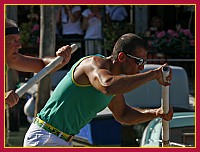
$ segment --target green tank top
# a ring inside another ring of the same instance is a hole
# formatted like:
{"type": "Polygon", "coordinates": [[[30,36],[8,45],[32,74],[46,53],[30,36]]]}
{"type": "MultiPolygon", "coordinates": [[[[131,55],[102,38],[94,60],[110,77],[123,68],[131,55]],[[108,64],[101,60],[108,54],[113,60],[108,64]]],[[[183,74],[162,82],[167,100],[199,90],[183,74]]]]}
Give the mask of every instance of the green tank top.
{"type": "Polygon", "coordinates": [[[107,107],[113,97],[114,96],[109,96],[102,93],[94,88],[93,86],[89,85],[80,85],[75,82],[73,78],[73,74],[76,67],[84,58],[80,59],[71,69],[68,73],[60,82],[55,89],[53,93],[49,99],[44,107],[37,116],[39,117],[46,122],[50,124],[56,128],[68,134],[74,135],[79,133],[80,129],[86,125],[88,123],[95,117],[97,113],[101,111],[106,107],[107,107]]]}

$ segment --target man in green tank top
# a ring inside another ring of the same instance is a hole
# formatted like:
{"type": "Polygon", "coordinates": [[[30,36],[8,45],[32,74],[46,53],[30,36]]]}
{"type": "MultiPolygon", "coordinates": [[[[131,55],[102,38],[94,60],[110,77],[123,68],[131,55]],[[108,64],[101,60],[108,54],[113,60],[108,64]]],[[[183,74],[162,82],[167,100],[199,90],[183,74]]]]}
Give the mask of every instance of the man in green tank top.
{"type": "MultiPolygon", "coordinates": [[[[172,119],[173,111],[171,107],[168,114],[163,114],[162,108],[150,109],[140,109],[135,107],[131,107],[126,104],[123,94],[132,90],[152,80],[157,80],[162,85],[167,86],[171,83],[164,82],[162,78],[162,68],[165,64],[154,70],[142,73],[138,73],[144,69],[147,54],[146,50],[147,46],[145,41],[137,35],[131,33],[127,33],[119,38],[115,45],[111,56],[107,57],[101,56],[90,56],[82,58],[75,64],[64,78],[60,82],[42,110],[38,113],[36,118],[28,130],[24,139],[24,146],[68,146],[73,136],[79,133],[80,129],[88,123],[95,117],[97,113],[101,111],[108,106],[116,120],[123,124],[131,125],[148,121],[158,117],[160,117],[168,121],[172,119]]],[[[166,79],[170,81],[172,78],[172,73],[170,70],[170,74],[166,79]]]]}
{"type": "MultiPolygon", "coordinates": [[[[20,41],[20,33],[17,25],[15,21],[10,19],[6,18],[5,29],[5,71],[8,68],[14,69],[19,71],[28,72],[38,72],[53,60],[55,57],[36,58],[36,57],[29,56],[23,55],[19,53],[19,49],[22,47],[20,41]]],[[[62,46],[56,53],[57,56],[61,56],[64,58],[63,63],[56,67],[55,71],[61,68],[69,62],[71,56],[70,51],[71,53],[71,47],[69,46],[62,46]]],[[[7,103],[9,107],[12,107],[18,103],[19,99],[18,95],[13,91],[15,90],[8,90],[10,91],[6,92],[5,99],[6,105],[7,103]]]]}

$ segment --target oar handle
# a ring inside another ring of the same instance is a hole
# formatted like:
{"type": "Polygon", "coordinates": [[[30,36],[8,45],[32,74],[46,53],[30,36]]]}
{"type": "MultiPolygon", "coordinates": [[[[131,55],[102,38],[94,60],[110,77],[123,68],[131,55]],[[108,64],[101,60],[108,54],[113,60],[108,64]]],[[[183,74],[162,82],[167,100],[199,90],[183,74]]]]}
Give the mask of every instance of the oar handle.
{"type": "MultiPolygon", "coordinates": [[[[25,92],[29,89],[36,83],[38,82],[48,74],[63,61],[63,57],[59,56],[57,56],[54,60],[47,65],[39,72],[26,83],[16,90],[15,93],[18,94],[19,97],[22,97],[25,92]]],[[[72,51],[71,54],[75,52],[78,48],[79,47],[75,44],[72,44],[71,47],[72,47],[72,51]]]]}
{"type": "MultiPolygon", "coordinates": [[[[163,111],[165,114],[168,113],[169,109],[169,86],[162,86],[162,98],[161,105],[163,109],[163,111]]],[[[163,119],[162,121],[163,133],[162,135],[163,147],[165,147],[169,146],[169,121],[167,121],[163,119]]],[[[162,68],[162,71],[163,79],[166,83],[167,82],[166,77],[168,77],[170,72],[170,68],[167,66],[166,66],[162,68]]]]}

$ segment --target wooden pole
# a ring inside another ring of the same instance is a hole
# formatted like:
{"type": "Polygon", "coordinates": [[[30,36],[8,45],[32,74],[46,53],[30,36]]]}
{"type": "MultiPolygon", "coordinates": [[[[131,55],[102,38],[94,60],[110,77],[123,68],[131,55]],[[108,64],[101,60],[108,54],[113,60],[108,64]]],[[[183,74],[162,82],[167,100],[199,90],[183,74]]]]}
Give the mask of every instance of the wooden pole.
{"type": "MultiPolygon", "coordinates": [[[[42,5],[44,6],[40,6],[40,41],[39,56],[42,58],[48,56],[54,56],[55,54],[55,27],[56,29],[55,15],[54,11],[55,7],[54,6],[46,5],[48,6],[42,5]]],[[[51,88],[50,83],[51,80],[50,75],[46,75],[39,83],[38,88],[35,105],[35,114],[42,108],[50,96],[50,92],[51,88]]]]}

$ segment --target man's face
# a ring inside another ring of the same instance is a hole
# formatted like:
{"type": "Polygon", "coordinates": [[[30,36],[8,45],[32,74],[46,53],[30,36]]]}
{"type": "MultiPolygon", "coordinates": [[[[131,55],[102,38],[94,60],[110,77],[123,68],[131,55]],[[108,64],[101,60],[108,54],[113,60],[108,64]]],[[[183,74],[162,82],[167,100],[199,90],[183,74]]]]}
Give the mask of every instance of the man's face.
{"type": "Polygon", "coordinates": [[[147,59],[147,53],[145,49],[143,48],[138,48],[135,50],[135,54],[133,55],[134,54],[130,54],[126,55],[127,57],[128,68],[127,69],[128,74],[134,74],[138,73],[142,70],[144,69],[144,64],[141,64],[141,66],[139,61],[141,61],[136,58],[143,59],[144,59],[145,62],[147,59]]]}
{"type": "Polygon", "coordinates": [[[5,47],[6,53],[10,53],[14,51],[15,52],[16,52],[20,49],[18,48],[21,48],[20,38],[19,34],[8,34],[10,35],[6,35],[5,43],[5,47]]]}

